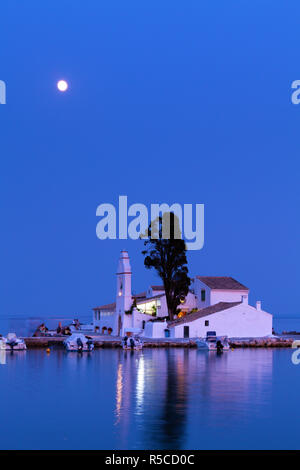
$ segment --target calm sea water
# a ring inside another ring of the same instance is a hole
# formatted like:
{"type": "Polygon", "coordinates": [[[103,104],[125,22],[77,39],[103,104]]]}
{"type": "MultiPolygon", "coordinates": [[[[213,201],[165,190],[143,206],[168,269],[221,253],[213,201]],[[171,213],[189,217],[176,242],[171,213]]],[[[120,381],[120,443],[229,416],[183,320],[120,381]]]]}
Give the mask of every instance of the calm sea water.
{"type": "Polygon", "coordinates": [[[52,350],[48,356],[44,350],[7,353],[1,357],[0,374],[0,423],[0,449],[264,449],[299,449],[298,423],[300,418],[299,398],[300,394],[300,367],[291,363],[291,349],[239,350],[226,352],[222,356],[192,349],[146,349],[142,352],[126,352],[122,350],[96,350],[90,354],[67,353],[62,350],[52,350]]]}

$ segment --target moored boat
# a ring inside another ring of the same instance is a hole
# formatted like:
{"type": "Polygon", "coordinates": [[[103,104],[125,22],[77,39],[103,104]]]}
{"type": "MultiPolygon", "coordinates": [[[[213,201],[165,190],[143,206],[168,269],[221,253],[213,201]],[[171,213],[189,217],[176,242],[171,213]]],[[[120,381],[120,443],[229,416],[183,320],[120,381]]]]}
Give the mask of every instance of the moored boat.
{"type": "Polygon", "coordinates": [[[143,348],[143,344],[141,340],[138,336],[125,336],[122,341],[122,346],[124,350],[140,350],[143,348]]]}
{"type": "Polygon", "coordinates": [[[27,350],[26,345],[24,340],[17,337],[15,333],[10,333],[5,337],[1,337],[0,340],[0,349],[5,350],[15,351],[20,350],[27,350]]]}
{"type": "Polygon", "coordinates": [[[74,333],[63,342],[63,343],[65,347],[68,351],[89,352],[93,350],[94,348],[94,344],[92,339],[91,338],[79,333],[74,333]]]}
{"type": "Polygon", "coordinates": [[[212,351],[217,351],[221,352],[223,351],[227,351],[231,348],[230,347],[227,336],[218,337],[216,336],[216,332],[214,331],[208,331],[206,337],[207,338],[198,338],[196,341],[197,347],[200,349],[212,351]]]}
{"type": "Polygon", "coordinates": [[[73,323],[69,326],[71,333],[75,333],[80,332],[84,334],[86,333],[90,333],[92,334],[94,332],[92,324],[82,324],[76,325],[73,323]]]}

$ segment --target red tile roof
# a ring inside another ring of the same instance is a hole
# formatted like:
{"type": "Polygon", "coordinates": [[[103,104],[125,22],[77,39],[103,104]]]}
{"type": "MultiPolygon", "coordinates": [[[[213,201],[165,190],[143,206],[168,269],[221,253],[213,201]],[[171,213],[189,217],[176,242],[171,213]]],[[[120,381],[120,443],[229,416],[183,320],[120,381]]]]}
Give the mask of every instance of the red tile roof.
{"type": "Polygon", "coordinates": [[[166,290],[164,288],[164,286],[160,285],[153,285],[155,286],[151,286],[152,290],[157,291],[162,291],[166,290]]]}
{"type": "Polygon", "coordinates": [[[202,309],[201,309],[196,312],[191,313],[186,315],[183,317],[173,321],[168,324],[168,326],[177,326],[181,324],[191,322],[200,318],[225,310],[236,306],[241,304],[243,302],[220,302],[216,304],[202,309]]]}
{"type": "Polygon", "coordinates": [[[146,296],[146,291],[136,294],[132,294],[132,297],[137,299],[138,298],[145,298],[146,296]]]}
{"type": "Polygon", "coordinates": [[[161,298],[162,297],[164,297],[165,293],[160,293],[162,294],[158,294],[154,296],[142,298],[137,298],[136,300],[137,304],[143,303],[147,303],[146,302],[161,298]]]}
{"type": "Polygon", "coordinates": [[[96,310],[115,310],[116,306],[116,305],[115,301],[114,303],[107,304],[93,308],[94,312],[96,310]]]}
{"type": "Polygon", "coordinates": [[[195,276],[210,288],[218,290],[249,290],[248,288],[233,278],[231,277],[226,277],[206,276],[195,276]]]}

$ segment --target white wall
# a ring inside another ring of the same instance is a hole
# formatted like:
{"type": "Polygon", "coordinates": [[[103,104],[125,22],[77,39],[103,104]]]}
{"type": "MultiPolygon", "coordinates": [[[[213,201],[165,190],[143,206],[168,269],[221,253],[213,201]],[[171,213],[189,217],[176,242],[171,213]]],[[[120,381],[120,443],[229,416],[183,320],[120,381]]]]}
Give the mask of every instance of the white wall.
{"type": "Polygon", "coordinates": [[[135,309],[134,309],[132,314],[133,316],[133,326],[137,328],[143,328],[143,322],[145,321],[146,323],[150,322],[148,321],[152,319],[155,318],[148,314],[144,314],[139,312],[135,309]]]}
{"type": "Polygon", "coordinates": [[[242,300],[242,296],[246,297],[248,302],[248,291],[246,290],[211,290],[210,298],[211,304],[212,305],[216,304],[220,302],[239,302],[242,300]]]}
{"type": "Polygon", "coordinates": [[[216,304],[220,302],[240,302],[243,295],[248,297],[249,291],[245,290],[230,290],[232,289],[224,290],[219,290],[211,289],[199,279],[195,278],[193,286],[195,294],[197,297],[197,305],[199,309],[205,308],[205,307],[216,304]],[[205,290],[206,294],[205,302],[201,300],[201,290],[205,290]]]}
{"type": "Polygon", "coordinates": [[[194,283],[194,291],[197,298],[196,300],[197,306],[200,309],[204,308],[210,305],[211,305],[210,292],[211,292],[210,288],[197,278],[195,278],[194,283]],[[205,301],[201,301],[201,289],[205,290],[206,295],[205,296],[205,301]]]}
{"type": "Polygon", "coordinates": [[[99,327],[99,331],[101,334],[103,326],[104,327],[109,328],[109,327],[113,329],[112,335],[117,335],[117,316],[115,313],[110,315],[107,315],[103,316],[101,312],[100,316],[100,320],[95,320],[95,314],[93,318],[93,322],[94,330],[97,325],[99,327]]]}
{"type": "Polygon", "coordinates": [[[164,338],[165,336],[165,332],[164,330],[168,328],[167,323],[168,322],[147,322],[145,326],[144,337],[149,338],[164,338]]]}
{"type": "Polygon", "coordinates": [[[200,318],[194,321],[179,325],[171,329],[171,337],[183,338],[184,334],[184,326],[189,326],[189,337],[205,337],[207,331],[216,331],[217,336],[240,337],[262,337],[272,334],[272,315],[264,311],[259,311],[247,304],[242,304],[226,310],[200,318]],[[205,320],[209,321],[209,325],[205,327],[205,320]]]}
{"type": "Polygon", "coordinates": [[[134,318],[133,313],[131,314],[126,314],[123,312],[121,316],[122,325],[121,326],[120,336],[124,336],[125,335],[125,331],[128,327],[129,328],[135,327],[134,322],[134,318]]]}
{"type": "Polygon", "coordinates": [[[157,309],[157,316],[160,317],[168,316],[168,311],[166,299],[166,298],[165,294],[164,296],[160,297],[161,307],[157,309]]]}

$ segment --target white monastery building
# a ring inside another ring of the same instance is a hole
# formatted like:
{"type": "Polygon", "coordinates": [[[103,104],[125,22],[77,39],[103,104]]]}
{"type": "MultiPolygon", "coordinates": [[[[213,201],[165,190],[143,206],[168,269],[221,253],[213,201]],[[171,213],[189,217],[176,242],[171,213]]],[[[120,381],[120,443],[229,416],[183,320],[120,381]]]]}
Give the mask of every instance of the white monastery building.
{"type": "Polygon", "coordinates": [[[257,301],[255,307],[248,305],[249,289],[231,277],[196,276],[192,281],[189,293],[179,306],[180,312],[175,320],[171,322],[167,320],[168,314],[165,292],[163,286],[151,286],[144,292],[134,295],[131,288],[131,279],[132,275],[129,256],[127,251],[121,251],[117,273],[117,283],[116,302],[94,308],[93,321],[94,330],[116,336],[123,336],[127,331],[134,330],[145,337],[154,338],[170,337],[177,338],[188,338],[205,337],[207,331],[216,331],[217,336],[239,337],[264,337],[272,334],[272,315],[261,308],[261,302],[257,301]]]}

